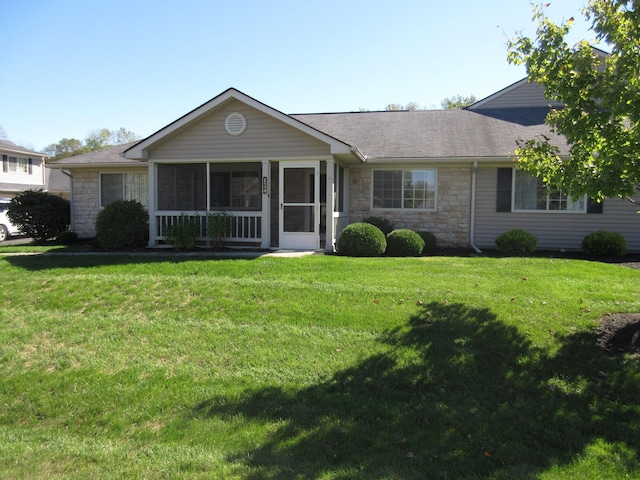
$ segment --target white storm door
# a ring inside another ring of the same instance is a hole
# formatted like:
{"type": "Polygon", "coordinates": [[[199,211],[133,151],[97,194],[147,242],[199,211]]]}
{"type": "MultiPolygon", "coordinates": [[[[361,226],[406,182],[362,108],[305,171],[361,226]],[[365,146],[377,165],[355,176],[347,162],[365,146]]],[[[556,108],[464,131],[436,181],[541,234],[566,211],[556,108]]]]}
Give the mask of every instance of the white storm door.
{"type": "Polygon", "coordinates": [[[279,244],[281,249],[290,249],[313,250],[319,248],[319,162],[313,161],[304,163],[288,164],[280,161],[279,201],[280,199],[279,244]]]}

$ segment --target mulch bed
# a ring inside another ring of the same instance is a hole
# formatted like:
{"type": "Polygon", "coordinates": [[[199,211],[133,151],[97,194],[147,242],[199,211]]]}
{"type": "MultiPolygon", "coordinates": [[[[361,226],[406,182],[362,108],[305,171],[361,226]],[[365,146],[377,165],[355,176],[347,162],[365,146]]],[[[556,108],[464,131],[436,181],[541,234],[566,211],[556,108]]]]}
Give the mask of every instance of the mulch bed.
{"type": "MultiPolygon", "coordinates": [[[[597,344],[606,351],[609,355],[618,355],[627,353],[632,354],[640,354],[640,313],[626,313],[624,314],[612,314],[602,317],[599,321],[599,325],[596,331],[598,337],[597,344]]],[[[640,269],[640,262],[636,261],[630,262],[623,262],[619,265],[630,268],[640,269]]]]}
{"type": "Polygon", "coordinates": [[[640,313],[629,313],[627,314],[613,314],[605,316],[599,320],[599,325],[596,331],[598,336],[597,345],[604,349],[609,355],[616,355],[628,353],[633,354],[640,354],[640,313]]]}

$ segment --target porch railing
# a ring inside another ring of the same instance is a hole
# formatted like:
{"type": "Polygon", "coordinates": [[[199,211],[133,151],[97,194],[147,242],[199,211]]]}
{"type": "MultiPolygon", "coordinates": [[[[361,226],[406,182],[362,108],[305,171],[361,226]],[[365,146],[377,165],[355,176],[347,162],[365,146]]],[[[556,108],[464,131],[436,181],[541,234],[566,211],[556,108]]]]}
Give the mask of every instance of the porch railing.
{"type": "MultiPolygon", "coordinates": [[[[231,217],[231,230],[229,235],[224,237],[224,241],[243,243],[258,243],[262,242],[262,212],[255,212],[238,211],[234,212],[227,212],[231,217]]],[[[157,211],[152,217],[155,224],[153,230],[155,234],[151,240],[156,241],[164,240],[166,229],[170,226],[179,223],[184,216],[198,220],[200,230],[197,236],[197,240],[202,241],[208,241],[206,223],[208,213],[216,213],[214,212],[198,212],[194,211],[186,212],[164,211],[157,211]]]]}

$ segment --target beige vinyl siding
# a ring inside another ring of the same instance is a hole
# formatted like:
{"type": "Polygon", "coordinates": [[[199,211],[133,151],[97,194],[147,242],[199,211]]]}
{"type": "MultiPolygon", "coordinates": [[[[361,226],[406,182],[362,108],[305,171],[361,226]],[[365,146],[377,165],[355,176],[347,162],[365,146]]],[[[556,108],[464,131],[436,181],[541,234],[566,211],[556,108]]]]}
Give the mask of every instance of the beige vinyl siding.
{"type": "Polygon", "coordinates": [[[486,102],[475,108],[480,109],[509,108],[536,107],[560,106],[562,104],[547,101],[544,94],[544,88],[538,84],[523,82],[494,95],[493,98],[488,98],[486,102]]]}
{"type": "Polygon", "coordinates": [[[601,229],[622,233],[625,237],[630,251],[640,252],[640,217],[637,213],[638,207],[627,201],[615,198],[605,200],[602,214],[543,212],[524,213],[516,212],[496,212],[497,168],[493,167],[478,168],[477,185],[475,230],[475,244],[481,248],[495,248],[495,239],[499,234],[512,229],[521,228],[536,235],[539,239],[538,248],[550,250],[580,250],[583,238],[588,233],[601,229]]]}
{"type": "Polygon", "coordinates": [[[323,156],[330,154],[329,145],[301,132],[294,128],[241,102],[233,100],[196,122],[181,129],[150,152],[150,160],[176,160],[229,159],[248,159],[323,156]],[[225,120],[231,112],[239,112],[245,116],[247,124],[245,132],[237,136],[230,135],[225,128],[225,120]]]}

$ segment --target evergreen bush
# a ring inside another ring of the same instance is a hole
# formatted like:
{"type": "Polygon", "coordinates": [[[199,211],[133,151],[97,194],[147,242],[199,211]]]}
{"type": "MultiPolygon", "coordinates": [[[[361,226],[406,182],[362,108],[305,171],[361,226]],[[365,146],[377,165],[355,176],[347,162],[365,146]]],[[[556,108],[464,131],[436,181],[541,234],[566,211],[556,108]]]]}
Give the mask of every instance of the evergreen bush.
{"type": "Polygon", "coordinates": [[[410,257],[419,256],[422,252],[425,246],[425,242],[419,234],[409,229],[397,229],[386,235],[387,247],[386,254],[393,256],[410,257]]]}
{"type": "Polygon", "coordinates": [[[69,227],[70,221],[70,202],[60,196],[38,190],[27,190],[17,194],[10,202],[7,213],[9,220],[25,234],[37,241],[42,241],[52,238],[69,227]]]}
{"type": "Polygon", "coordinates": [[[365,257],[379,256],[383,254],[387,246],[386,238],[382,231],[377,227],[369,223],[362,222],[351,224],[344,228],[339,236],[337,245],[339,254],[348,256],[365,257]]]}
{"type": "Polygon", "coordinates": [[[56,237],[56,242],[61,245],[69,245],[78,242],[78,236],[76,232],[70,231],[67,230],[59,233],[56,237]]]}
{"type": "Polygon", "coordinates": [[[96,221],[96,238],[100,247],[106,250],[116,250],[138,248],[146,246],[148,241],[149,231],[149,217],[143,205],[136,201],[131,200],[113,202],[102,209],[98,215],[96,221]]]}
{"type": "Polygon", "coordinates": [[[627,244],[624,236],[618,233],[604,230],[600,230],[590,233],[585,236],[582,243],[583,252],[590,256],[601,257],[615,257],[624,256],[627,252],[627,244]]]}
{"type": "Polygon", "coordinates": [[[382,231],[385,236],[394,230],[394,227],[391,221],[385,218],[373,216],[370,216],[363,219],[363,222],[371,224],[377,227],[382,231]]]}
{"type": "Polygon", "coordinates": [[[425,243],[425,245],[423,249],[422,254],[426,254],[431,253],[436,250],[437,243],[437,239],[433,233],[426,231],[418,231],[417,234],[421,236],[421,237],[425,243]]]}
{"type": "Polygon", "coordinates": [[[536,251],[538,240],[536,236],[522,229],[515,229],[503,233],[498,236],[495,241],[498,251],[505,254],[510,255],[521,256],[533,254],[536,251]]]}

